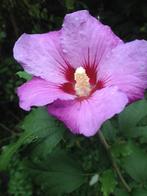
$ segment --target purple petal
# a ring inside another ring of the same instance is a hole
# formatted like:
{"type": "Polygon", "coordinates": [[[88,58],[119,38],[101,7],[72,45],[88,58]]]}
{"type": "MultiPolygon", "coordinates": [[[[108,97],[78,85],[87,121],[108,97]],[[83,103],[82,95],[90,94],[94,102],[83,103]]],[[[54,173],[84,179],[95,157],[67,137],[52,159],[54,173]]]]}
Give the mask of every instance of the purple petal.
{"type": "Polygon", "coordinates": [[[61,43],[63,50],[64,53],[71,65],[76,68],[77,67],[82,66],[86,64],[94,65],[98,66],[105,57],[108,51],[117,46],[117,45],[122,43],[122,41],[111,31],[110,27],[106,26],[101,23],[96,19],[90,15],[88,11],[84,10],[82,11],[78,11],[71,14],[67,14],[65,17],[62,30],[61,33],[61,43]]]}
{"type": "Polygon", "coordinates": [[[120,45],[114,49],[112,51],[101,68],[102,70],[100,71],[102,76],[106,76],[110,77],[109,81],[106,86],[116,85],[121,90],[126,93],[130,101],[130,102],[143,98],[144,94],[144,91],[147,87],[147,41],[141,40],[137,40],[124,44],[120,45]]]}
{"type": "Polygon", "coordinates": [[[17,93],[19,97],[19,104],[22,109],[29,111],[31,108],[31,106],[43,106],[48,104],[51,103],[57,99],[63,98],[61,99],[64,100],[74,99],[75,97],[74,95],[68,94],[64,92],[54,84],[51,83],[40,78],[34,77],[33,79],[25,83],[17,89],[17,93]]]}
{"type": "Polygon", "coordinates": [[[127,103],[128,103],[128,99],[126,95],[120,91],[118,91],[117,87],[109,87],[101,90],[97,91],[88,99],[86,99],[82,101],[74,100],[68,101],[64,101],[58,100],[48,106],[48,109],[49,113],[55,116],[66,124],[67,126],[73,133],[82,134],[88,137],[94,135],[105,121],[110,118],[116,114],[121,112],[124,108],[127,103]]]}
{"type": "Polygon", "coordinates": [[[14,49],[14,58],[21,64],[25,71],[35,76],[38,76],[46,80],[56,83],[63,83],[67,81],[65,78],[64,74],[64,70],[67,66],[66,62],[64,61],[62,52],[60,48],[60,42],[59,44],[60,36],[60,31],[55,31],[57,32],[53,32],[44,34],[34,34],[30,35],[28,34],[24,34],[19,38],[15,44],[14,49]]]}

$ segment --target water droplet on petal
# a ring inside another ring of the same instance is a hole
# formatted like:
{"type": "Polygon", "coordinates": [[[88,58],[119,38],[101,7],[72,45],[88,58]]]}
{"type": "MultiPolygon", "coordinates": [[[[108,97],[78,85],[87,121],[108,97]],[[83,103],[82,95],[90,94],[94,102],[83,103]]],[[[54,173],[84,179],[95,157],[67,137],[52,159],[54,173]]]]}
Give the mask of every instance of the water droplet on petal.
{"type": "Polygon", "coordinates": [[[63,53],[67,53],[68,52],[64,49],[63,48],[63,53]]]}

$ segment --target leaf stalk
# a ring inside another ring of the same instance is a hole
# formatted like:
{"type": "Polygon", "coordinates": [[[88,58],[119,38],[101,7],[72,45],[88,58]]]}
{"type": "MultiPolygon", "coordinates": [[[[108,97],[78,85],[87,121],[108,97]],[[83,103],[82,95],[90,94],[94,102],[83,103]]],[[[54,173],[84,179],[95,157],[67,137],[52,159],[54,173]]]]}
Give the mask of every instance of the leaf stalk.
{"type": "Polygon", "coordinates": [[[125,180],[121,173],[120,169],[117,164],[117,163],[114,158],[113,154],[112,154],[110,145],[109,145],[104,136],[101,130],[99,130],[98,135],[100,141],[104,148],[107,153],[112,165],[118,176],[122,184],[127,191],[128,192],[130,193],[131,192],[131,188],[130,187],[125,180]]]}

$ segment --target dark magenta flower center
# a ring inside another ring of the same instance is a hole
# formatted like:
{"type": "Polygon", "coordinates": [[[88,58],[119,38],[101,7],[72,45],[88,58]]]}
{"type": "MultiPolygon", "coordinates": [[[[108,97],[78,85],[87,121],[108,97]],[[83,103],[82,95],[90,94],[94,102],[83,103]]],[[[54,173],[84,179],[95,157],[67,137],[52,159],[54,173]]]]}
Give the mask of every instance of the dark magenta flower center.
{"type": "Polygon", "coordinates": [[[65,83],[60,86],[62,90],[66,92],[67,93],[77,95],[77,97],[81,98],[82,97],[88,97],[94,92],[99,89],[105,88],[104,87],[104,82],[100,80],[97,79],[97,72],[96,68],[87,66],[83,67],[79,67],[76,69],[75,69],[71,67],[67,67],[69,68],[65,70],[65,74],[66,78],[69,82],[65,83]]]}

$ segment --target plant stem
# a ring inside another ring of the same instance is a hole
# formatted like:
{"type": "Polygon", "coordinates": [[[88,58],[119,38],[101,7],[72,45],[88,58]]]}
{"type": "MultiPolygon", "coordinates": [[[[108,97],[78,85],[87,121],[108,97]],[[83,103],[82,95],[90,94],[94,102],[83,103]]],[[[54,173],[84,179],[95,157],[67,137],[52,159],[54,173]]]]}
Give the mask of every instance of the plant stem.
{"type": "Polygon", "coordinates": [[[99,130],[98,135],[99,139],[107,153],[114,169],[116,172],[122,184],[127,191],[127,192],[131,192],[131,189],[127,183],[122,175],[120,170],[114,158],[110,149],[110,147],[105,138],[101,130],[99,130]]]}

